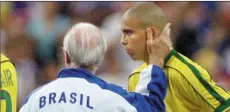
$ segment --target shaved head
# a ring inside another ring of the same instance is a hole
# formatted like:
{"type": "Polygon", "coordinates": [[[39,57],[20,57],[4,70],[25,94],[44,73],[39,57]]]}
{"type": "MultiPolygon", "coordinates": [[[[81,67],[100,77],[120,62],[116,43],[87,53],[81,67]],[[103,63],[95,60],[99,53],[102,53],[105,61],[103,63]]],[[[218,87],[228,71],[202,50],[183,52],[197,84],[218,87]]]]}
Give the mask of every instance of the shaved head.
{"type": "Polygon", "coordinates": [[[147,62],[149,58],[149,56],[146,46],[147,48],[147,28],[151,28],[152,32],[152,36],[155,37],[160,34],[167,23],[167,19],[164,13],[161,9],[160,7],[153,3],[149,2],[145,2],[134,6],[125,12],[125,13],[122,18],[121,23],[121,28],[122,34],[121,43],[123,44],[126,51],[133,60],[143,60],[147,62]]]}
{"type": "Polygon", "coordinates": [[[138,21],[139,27],[145,29],[149,27],[154,27],[158,32],[162,30],[167,23],[167,19],[164,13],[161,9],[160,7],[153,3],[149,3],[150,2],[146,3],[142,3],[135,6],[131,8],[127,11],[125,13],[123,17],[123,19],[129,19],[127,20],[133,19],[137,21],[138,21]]]}

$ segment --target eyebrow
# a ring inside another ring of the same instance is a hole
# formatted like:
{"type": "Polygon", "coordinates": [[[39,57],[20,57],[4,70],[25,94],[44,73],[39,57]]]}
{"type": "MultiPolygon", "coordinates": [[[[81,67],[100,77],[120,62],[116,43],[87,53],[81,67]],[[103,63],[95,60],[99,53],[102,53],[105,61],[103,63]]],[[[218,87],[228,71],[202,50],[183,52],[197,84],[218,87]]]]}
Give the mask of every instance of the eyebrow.
{"type": "Polygon", "coordinates": [[[133,30],[129,29],[122,29],[122,32],[126,33],[131,32],[132,34],[133,30]]]}

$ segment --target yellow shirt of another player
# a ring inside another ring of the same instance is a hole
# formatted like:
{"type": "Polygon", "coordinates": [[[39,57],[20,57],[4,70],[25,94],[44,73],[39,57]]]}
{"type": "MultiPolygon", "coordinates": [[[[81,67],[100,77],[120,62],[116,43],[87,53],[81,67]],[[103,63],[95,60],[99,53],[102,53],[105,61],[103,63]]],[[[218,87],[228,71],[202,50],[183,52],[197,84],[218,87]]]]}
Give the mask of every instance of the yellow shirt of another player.
{"type": "Polygon", "coordinates": [[[5,57],[2,53],[1,56],[1,63],[0,70],[1,68],[0,81],[0,112],[16,112],[16,108],[17,92],[17,83],[16,70],[14,66],[7,57],[5,57]]]}
{"type": "MultiPolygon", "coordinates": [[[[224,112],[230,109],[230,96],[229,92],[228,92],[216,85],[209,75],[208,72],[196,63],[193,62],[189,59],[181,54],[178,53],[174,50],[172,50],[168,56],[166,58],[164,67],[164,71],[166,74],[168,78],[168,84],[167,93],[164,101],[166,106],[166,111],[169,112],[224,112]]],[[[133,92],[137,92],[139,91],[135,91],[135,87],[138,85],[138,81],[141,80],[139,76],[141,71],[146,67],[148,66],[144,63],[133,72],[129,79],[129,91],[133,92]]]]}

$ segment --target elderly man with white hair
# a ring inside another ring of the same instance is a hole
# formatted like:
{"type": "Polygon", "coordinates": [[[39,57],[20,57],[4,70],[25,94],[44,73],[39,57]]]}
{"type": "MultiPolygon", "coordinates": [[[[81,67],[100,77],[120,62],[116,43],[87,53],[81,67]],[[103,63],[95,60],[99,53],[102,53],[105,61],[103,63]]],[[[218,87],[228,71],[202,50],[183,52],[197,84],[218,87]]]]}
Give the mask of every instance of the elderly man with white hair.
{"type": "Polygon", "coordinates": [[[164,36],[169,36],[169,25],[167,25],[161,34],[156,38],[154,40],[150,32],[147,33],[147,48],[150,54],[151,54],[150,58],[149,65],[142,73],[144,77],[154,77],[153,80],[147,81],[150,83],[143,85],[143,90],[145,90],[148,95],[143,95],[136,93],[130,93],[120,87],[113,84],[109,84],[101,79],[95,76],[94,72],[102,59],[106,51],[106,43],[98,28],[92,24],[86,23],[79,23],[74,25],[66,35],[63,43],[64,47],[63,47],[65,59],[66,68],[61,70],[58,75],[57,79],[35,90],[29,95],[20,111],[21,112],[155,112],[164,111],[164,105],[163,101],[166,93],[167,83],[167,79],[162,69],[163,59],[157,58],[166,56],[170,50],[170,45],[164,36]],[[162,44],[166,46],[161,47],[162,44]]]}

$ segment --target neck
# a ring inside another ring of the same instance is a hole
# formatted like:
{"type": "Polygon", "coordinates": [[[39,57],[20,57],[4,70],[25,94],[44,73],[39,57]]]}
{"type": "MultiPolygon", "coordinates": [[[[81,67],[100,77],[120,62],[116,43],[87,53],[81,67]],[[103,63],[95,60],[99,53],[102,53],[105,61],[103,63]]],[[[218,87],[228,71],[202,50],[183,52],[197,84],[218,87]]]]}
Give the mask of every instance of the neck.
{"type": "MultiPolygon", "coordinates": [[[[145,57],[145,59],[143,60],[146,64],[149,65],[149,62],[150,60],[149,60],[149,55],[147,55],[147,57],[145,57]]],[[[170,47],[170,50],[166,57],[164,57],[163,61],[165,61],[166,60],[166,58],[170,54],[171,50],[173,50],[173,48],[172,47],[170,47]]],[[[164,63],[164,62],[163,63],[164,63]]]]}
{"type": "Polygon", "coordinates": [[[69,68],[73,68],[77,69],[78,68],[82,68],[87,70],[93,74],[95,74],[96,70],[96,67],[92,66],[86,66],[88,67],[84,66],[80,66],[72,63],[71,64],[67,64],[66,67],[69,68]]]}
{"type": "MultiPolygon", "coordinates": [[[[149,57],[145,57],[145,59],[143,60],[148,66],[149,64],[149,57]]],[[[149,56],[149,55],[148,54],[148,56],[149,56]]]]}

